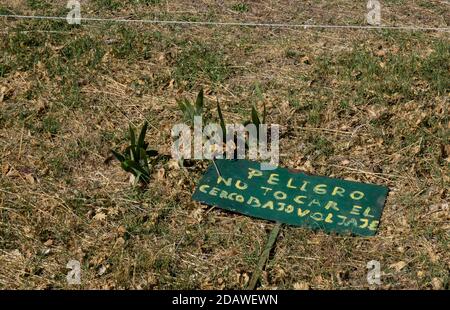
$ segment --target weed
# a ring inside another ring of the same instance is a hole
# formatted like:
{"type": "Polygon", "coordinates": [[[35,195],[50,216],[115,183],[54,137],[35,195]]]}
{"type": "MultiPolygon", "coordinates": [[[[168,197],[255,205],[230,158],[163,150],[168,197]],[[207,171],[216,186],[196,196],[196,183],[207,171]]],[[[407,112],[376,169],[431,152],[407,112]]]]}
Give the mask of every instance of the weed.
{"type": "Polygon", "coordinates": [[[161,0],[130,0],[135,4],[142,4],[140,3],[147,5],[156,5],[161,3],[161,0]]]}
{"type": "Polygon", "coordinates": [[[32,9],[45,9],[50,7],[50,4],[45,1],[39,0],[27,0],[27,5],[32,9]]]}
{"type": "Polygon", "coordinates": [[[126,27],[120,27],[119,31],[121,38],[120,42],[114,46],[113,51],[114,55],[119,58],[122,59],[130,58],[132,56],[134,57],[138,51],[137,48],[137,43],[138,33],[133,29],[126,27]]]}
{"type": "Polygon", "coordinates": [[[3,15],[13,15],[14,13],[14,12],[5,7],[0,6],[0,14],[3,15]]]}
{"type": "Polygon", "coordinates": [[[234,11],[242,13],[248,12],[250,8],[248,4],[244,3],[236,3],[231,7],[234,11]]]}
{"type": "Polygon", "coordinates": [[[122,169],[130,173],[135,176],[135,182],[138,183],[139,182],[145,184],[149,183],[151,172],[149,162],[149,158],[157,156],[158,152],[154,150],[148,150],[148,144],[145,140],[146,131],[149,123],[145,122],[140,132],[138,139],[136,140],[135,132],[131,125],[129,127],[130,140],[130,144],[125,150],[123,154],[116,151],[112,150],[113,155],[120,161],[122,169]]]}
{"type": "Polygon", "coordinates": [[[174,74],[178,83],[185,82],[189,88],[192,88],[199,79],[206,79],[213,83],[218,83],[224,81],[227,76],[228,70],[223,55],[207,47],[197,43],[190,48],[183,50],[177,60],[174,74]]]}
{"type": "Polygon", "coordinates": [[[113,0],[96,0],[95,2],[97,6],[98,9],[115,10],[116,10],[122,7],[122,4],[119,2],[121,1],[113,0]]]}
{"type": "Polygon", "coordinates": [[[50,133],[53,136],[57,134],[60,129],[60,123],[54,118],[50,116],[49,116],[45,118],[44,119],[42,124],[43,128],[43,131],[46,132],[50,133]]]}
{"type": "Polygon", "coordinates": [[[450,45],[444,42],[440,41],[434,45],[434,50],[430,56],[426,58],[422,65],[420,72],[422,75],[431,85],[438,93],[443,94],[447,93],[449,91],[450,79],[450,65],[449,61],[450,57],[450,45]]]}
{"type": "Polygon", "coordinates": [[[82,99],[81,98],[81,91],[80,87],[76,81],[70,80],[69,81],[69,82],[63,86],[62,91],[62,105],[63,105],[70,108],[80,107],[82,99]]]}
{"type": "Polygon", "coordinates": [[[202,88],[199,93],[195,102],[196,103],[192,103],[187,99],[186,98],[177,101],[179,107],[183,114],[184,120],[189,122],[193,124],[194,122],[194,117],[197,116],[202,116],[203,114],[204,98],[204,93],[202,88]]]}

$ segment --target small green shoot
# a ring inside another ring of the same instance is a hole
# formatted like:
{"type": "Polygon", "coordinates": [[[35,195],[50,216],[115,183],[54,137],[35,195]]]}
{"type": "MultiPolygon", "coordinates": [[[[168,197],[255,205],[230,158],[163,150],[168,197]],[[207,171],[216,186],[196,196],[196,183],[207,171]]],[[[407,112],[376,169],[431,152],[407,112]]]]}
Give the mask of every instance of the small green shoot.
{"type": "Polygon", "coordinates": [[[183,116],[185,120],[193,123],[194,121],[194,117],[197,116],[202,116],[203,112],[204,98],[204,94],[203,89],[201,89],[194,104],[189,101],[188,99],[184,98],[184,99],[177,102],[179,107],[183,114],[183,116]]]}
{"type": "Polygon", "coordinates": [[[148,184],[150,179],[151,171],[149,164],[149,158],[157,156],[158,152],[154,150],[148,150],[148,144],[145,140],[145,137],[148,126],[148,122],[145,122],[140,132],[138,139],[136,141],[136,135],[134,130],[130,124],[129,129],[129,133],[130,145],[126,147],[124,153],[122,154],[114,150],[112,152],[116,159],[120,161],[122,169],[134,175],[135,179],[135,183],[148,184]]]}
{"type": "Polygon", "coordinates": [[[226,130],[226,126],[225,122],[220,106],[218,99],[217,102],[217,107],[219,119],[221,128],[222,128],[223,139],[225,140],[226,138],[226,134],[227,134],[226,130]]]}
{"type": "Polygon", "coordinates": [[[264,103],[262,118],[260,118],[259,114],[255,106],[252,106],[251,116],[251,120],[249,121],[244,122],[244,126],[248,125],[249,124],[253,124],[256,126],[257,136],[259,140],[259,125],[264,124],[266,124],[266,106],[264,103]]]}

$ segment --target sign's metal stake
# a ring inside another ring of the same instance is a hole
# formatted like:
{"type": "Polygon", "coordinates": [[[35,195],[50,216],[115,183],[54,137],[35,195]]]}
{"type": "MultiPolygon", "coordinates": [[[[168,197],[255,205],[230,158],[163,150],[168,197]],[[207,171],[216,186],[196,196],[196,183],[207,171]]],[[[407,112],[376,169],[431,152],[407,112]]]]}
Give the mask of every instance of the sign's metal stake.
{"type": "Polygon", "coordinates": [[[222,176],[219,169],[218,168],[218,167],[215,160],[215,156],[213,156],[212,161],[216,170],[216,171],[218,175],[218,176],[222,178],[222,176]]]}
{"type": "Polygon", "coordinates": [[[279,222],[276,222],[276,223],[270,234],[266,245],[259,259],[257,267],[253,273],[248,286],[247,289],[250,290],[254,290],[256,287],[257,283],[264,268],[269,258],[270,253],[275,243],[280,231],[283,224],[279,222]]]}

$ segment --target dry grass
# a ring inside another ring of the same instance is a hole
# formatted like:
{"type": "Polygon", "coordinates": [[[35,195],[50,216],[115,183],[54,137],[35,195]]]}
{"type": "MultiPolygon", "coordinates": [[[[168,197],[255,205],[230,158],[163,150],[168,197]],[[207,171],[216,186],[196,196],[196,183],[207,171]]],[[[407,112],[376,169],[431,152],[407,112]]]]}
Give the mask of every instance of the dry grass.
{"type": "MultiPolygon", "coordinates": [[[[450,49],[448,33],[350,30],[318,30],[139,25],[92,23],[73,28],[64,22],[1,20],[0,97],[0,288],[74,288],[66,284],[67,262],[73,258],[82,261],[82,288],[191,289],[242,289],[247,284],[273,223],[205,207],[191,200],[191,195],[208,162],[199,162],[185,172],[164,161],[155,168],[151,187],[143,193],[131,187],[116,161],[109,161],[109,150],[124,145],[128,122],[138,125],[148,118],[151,126],[147,141],[163,153],[170,154],[170,128],[181,120],[175,99],[185,96],[193,98],[200,87],[205,88],[211,108],[218,97],[227,120],[244,120],[252,104],[262,104],[254,90],[259,84],[269,108],[269,122],[282,125],[281,164],[317,174],[388,185],[391,190],[376,238],[343,237],[292,227],[284,227],[261,281],[259,288],[368,289],[366,262],[379,259],[383,273],[381,288],[449,288],[449,152],[449,121],[450,49]]],[[[222,1],[131,1],[99,0],[88,2],[82,9],[89,15],[233,21],[237,20],[356,24],[364,22],[365,6],[352,1],[245,1],[246,6],[234,1],[225,6],[222,1]]],[[[386,23],[448,27],[449,6],[441,1],[397,1],[385,1],[382,20],[386,23]]],[[[28,14],[64,14],[65,1],[44,1],[32,0],[0,5],[0,11],[28,14]]]]}

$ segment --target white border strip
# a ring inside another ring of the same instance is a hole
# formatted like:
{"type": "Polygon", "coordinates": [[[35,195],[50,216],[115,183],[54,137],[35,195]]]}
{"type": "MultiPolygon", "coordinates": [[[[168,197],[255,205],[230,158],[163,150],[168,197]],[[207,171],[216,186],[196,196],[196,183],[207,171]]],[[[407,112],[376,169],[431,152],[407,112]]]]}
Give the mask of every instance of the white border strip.
{"type": "MultiPolygon", "coordinates": [[[[79,20],[90,22],[89,21],[107,22],[128,23],[162,24],[163,25],[189,25],[212,26],[234,26],[259,27],[282,28],[302,28],[306,29],[311,28],[336,29],[353,29],[376,30],[398,30],[421,31],[431,31],[448,32],[450,31],[450,27],[431,27],[409,26],[381,26],[369,25],[365,26],[351,25],[332,25],[298,24],[268,23],[235,22],[219,22],[197,21],[164,20],[151,20],[129,19],[114,19],[90,17],[83,17],[79,20]]],[[[51,16],[9,15],[2,15],[0,17],[23,19],[55,20],[66,20],[66,17],[51,16]]]]}

